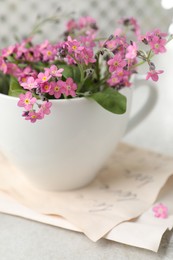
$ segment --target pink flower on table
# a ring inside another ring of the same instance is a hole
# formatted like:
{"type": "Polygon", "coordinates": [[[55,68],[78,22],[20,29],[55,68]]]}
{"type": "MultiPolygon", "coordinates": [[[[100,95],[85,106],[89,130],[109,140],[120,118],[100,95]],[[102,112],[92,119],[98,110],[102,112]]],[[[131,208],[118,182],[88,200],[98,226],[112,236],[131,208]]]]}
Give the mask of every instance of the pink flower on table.
{"type": "Polygon", "coordinates": [[[33,110],[34,111],[29,111],[27,115],[25,116],[25,120],[30,120],[31,123],[35,123],[37,120],[42,119],[43,119],[44,116],[43,115],[41,112],[37,112],[33,110]]]}
{"type": "Polygon", "coordinates": [[[69,96],[69,95],[73,97],[76,96],[76,92],[75,92],[77,88],[76,82],[75,84],[72,78],[67,78],[67,80],[66,80],[64,88],[62,89],[63,93],[67,96],[69,96]]]}
{"type": "Polygon", "coordinates": [[[44,73],[42,72],[39,73],[38,76],[37,82],[40,83],[44,83],[48,81],[51,77],[51,74],[50,76],[49,71],[45,71],[44,73]]]}
{"type": "Polygon", "coordinates": [[[152,209],[154,213],[154,215],[155,217],[164,219],[168,217],[168,209],[164,204],[160,203],[156,205],[152,208],[152,209]]]}
{"type": "Polygon", "coordinates": [[[62,77],[62,72],[65,70],[61,68],[59,70],[56,65],[52,65],[50,68],[46,68],[45,71],[48,71],[51,76],[56,77],[62,77]]]}
{"type": "Polygon", "coordinates": [[[60,97],[63,92],[64,87],[65,89],[65,82],[61,81],[63,80],[57,80],[59,81],[55,82],[54,81],[50,83],[51,87],[50,91],[49,92],[50,95],[54,95],[54,97],[58,99],[59,97],[60,99],[60,97]]]}
{"type": "Polygon", "coordinates": [[[31,92],[27,92],[24,94],[20,94],[19,97],[20,98],[17,105],[20,107],[24,107],[26,110],[30,110],[32,109],[34,104],[35,104],[37,99],[36,98],[32,96],[31,92]]]}
{"type": "Polygon", "coordinates": [[[116,55],[107,62],[109,66],[109,71],[112,72],[116,71],[118,68],[122,68],[126,65],[126,61],[122,59],[121,55],[119,54],[114,54],[116,55]]]}
{"type": "Polygon", "coordinates": [[[21,86],[25,89],[31,90],[38,87],[38,84],[36,80],[32,77],[28,77],[26,80],[26,82],[21,83],[21,86]]]}
{"type": "Polygon", "coordinates": [[[158,71],[154,70],[152,70],[148,72],[146,78],[146,80],[150,79],[150,78],[154,81],[158,81],[159,77],[158,75],[163,73],[165,71],[161,70],[156,70],[158,71]]]}
{"type": "Polygon", "coordinates": [[[137,54],[137,45],[134,41],[132,44],[127,47],[127,52],[125,56],[126,59],[132,59],[136,58],[137,54]]]}

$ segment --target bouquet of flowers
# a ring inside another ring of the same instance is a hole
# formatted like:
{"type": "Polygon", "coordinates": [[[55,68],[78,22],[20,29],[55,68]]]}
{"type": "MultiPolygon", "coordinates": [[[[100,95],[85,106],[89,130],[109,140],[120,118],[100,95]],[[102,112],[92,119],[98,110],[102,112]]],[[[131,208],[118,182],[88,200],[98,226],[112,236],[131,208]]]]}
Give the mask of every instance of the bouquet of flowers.
{"type": "Polygon", "coordinates": [[[98,27],[94,18],[88,17],[82,17],[77,20],[72,19],[68,21],[65,32],[62,39],[57,42],[51,43],[47,40],[40,44],[33,44],[33,37],[26,38],[20,42],[1,50],[0,55],[0,93],[17,97],[17,105],[24,110],[22,116],[27,120],[34,122],[43,118],[51,112],[51,99],[64,99],[85,97],[93,99],[103,107],[111,112],[118,114],[123,114],[126,110],[126,98],[121,94],[120,89],[131,86],[131,78],[133,74],[137,73],[138,66],[145,62],[148,64],[148,71],[146,75],[146,80],[151,79],[157,82],[159,75],[164,71],[156,69],[154,64],[151,60],[155,54],[164,53],[166,50],[165,44],[173,37],[162,32],[158,29],[145,34],[141,34],[139,26],[135,18],[123,19],[119,22],[119,26],[114,33],[107,38],[98,38],[98,27]],[[132,32],[131,41],[128,37],[128,32],[132,32]],[[143,43],[144,49],[139,48],[143,43]]]}

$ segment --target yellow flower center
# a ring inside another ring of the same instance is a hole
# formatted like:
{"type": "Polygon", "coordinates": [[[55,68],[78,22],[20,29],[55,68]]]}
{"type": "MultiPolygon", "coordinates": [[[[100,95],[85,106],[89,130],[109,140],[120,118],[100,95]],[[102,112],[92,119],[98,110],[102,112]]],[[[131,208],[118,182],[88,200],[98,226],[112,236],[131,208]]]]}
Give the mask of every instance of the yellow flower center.
{"type": "Polygon", "coordinates": [[[46,81],[47,79],[46,75],[45,77],[44,75],[42,78],[42,81],[46,81]]]}
{"type": "Polygon", "coordinates": [[[48,90],[49,89],[49,85],[45,85],[44,88],[46,90],[48,90]]]}
{"type": "Polygon", "coordinates": [[[52,55],[52,52],[51,51],[47,51],[47,55],[50,56],[52,55]]]}
{"type": "Polygon", "coordinates": [[[118,66],[119,63],[117,62],[119,61],[115,61],[114,64],[114,66],[118,66]]]}
{"type": "Polygon", "coordinates": [[[72,48],[74,51],[78,48],[77,47],[76,45],[73,45],[72,48]]]}
{"type": "Polygon", "coordinates": [[[22,82],[26,82],[26,78],[24,76],[22,79],[22,82]]]}
{"type": "Polygon", "coordinates": [[[117,78],[115,77],[116,78],[112,78],[112,82],[115,83],[117,82],[117,78]]]}
{"type": "Polygon", "coordinates": [[[59,91],[59,87],[57,86],[55,86],[54,91],[57,92],[59,91]]]}
{"type": "Polygon", "coordinates": [[[30,105],[30,100],[29,99],[25,99],[24,103],[28,105],[29,103],[30,105]]]}

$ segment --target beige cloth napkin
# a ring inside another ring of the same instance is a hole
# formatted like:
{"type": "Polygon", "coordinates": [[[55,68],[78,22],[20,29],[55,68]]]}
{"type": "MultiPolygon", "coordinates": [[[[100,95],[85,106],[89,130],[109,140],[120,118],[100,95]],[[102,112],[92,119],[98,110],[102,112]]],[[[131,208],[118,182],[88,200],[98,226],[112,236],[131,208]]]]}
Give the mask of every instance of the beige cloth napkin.
{"type": "Polygon", "coordinates": [[[150,208],[167,179],[173,172],[173,162],[172,158],[126,145],[122,143],[113,155],[108,163],[95,181],[86,187],[75,191],[63,192],[52,192],[42,191],[35,188],[23,177],[23,175],[10,166],[6,159],[2,155],[0,158],[0,191],[8,195],[25,206],[34,211],[43,215],[60,215],[73,225],[79,230],[86,234],[89,238],[95,241],[104,236],[117,225],[125,221],[133,219],[137,217],[150,208]]]}

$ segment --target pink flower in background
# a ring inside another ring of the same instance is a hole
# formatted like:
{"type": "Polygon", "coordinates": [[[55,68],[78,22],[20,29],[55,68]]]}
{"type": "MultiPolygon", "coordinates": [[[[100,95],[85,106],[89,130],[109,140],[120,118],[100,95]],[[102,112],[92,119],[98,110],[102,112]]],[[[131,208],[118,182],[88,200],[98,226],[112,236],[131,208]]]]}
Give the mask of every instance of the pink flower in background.
{"type": "Polygon", "coordinates": [[[85,47],[81,46],[81,43],[75,39],[72,39],[69,35],[68,37],[68,41],[67,39],[66,45],[68,49],[68,52],[71,54],[75,54],[80,53],[83,49],[85,47]]]}
{"type": "Polygon", "coordinates": [[[51,65],[51,67],[50,68],[46,68],[45,71],[48,71],[51,76],[56,77],[62,77],[62,72],[65,70],[61,68],[62,69],[58,69],[56,65],[51,65]]]}
{"type": "Polygon", "coordinates": [[[75,84],[72,78],[67,78],[66,83],[65,81],[65,85],[63,89],[63,93],[67,96],[69,96],[69,95],[73,97],[76,96],[76,92],[75,92],[77,88],[76,82],[75,84]]]}
{"type": "Polygon", "coordinates": [[[160,203],[156,205],[152,208],[152,209],[154,213],[154,215],[155,217],[164,219],[168,217],[168,209],[164,204],[160,203]]]}
{"type": "Polygon", "coordinates": [[[32,77],[28,77],[26,80],[26,82],[21,83],[21,85],[24,89],[31,90],[38,87],[38,84],[36,80],[32,77]]]}
{"type": "Polygon", "coordinates": [[[13,46],[9,46],[8,48],[4,48],[2,51],[2,57],[7,57],[12,54],[13,54],[13,53],[15,49],[15,45],[11,45],[13,46]]]}
{"type": "Polygon", "coordinates": [[[128,59],[132,59],[136,58],[137,54],[137,45],[134,41],[132,44],[127,47],[127,52],[125,58],[128,59]]]}
{"type": "Polygon", "coordinates": [[[81,53],[77,55],[77,59],[81,61],[82,62],[84,62],[87,66],[89,63],[93,63],[97,60],[92,56],[94,56],[93,54],[93,50],[88,48],[84,48],[81,52],[81,53]]]}
{"type": "Polygon", "coordinates": [[[37,78],[38,83],[44,83],[48,81],[51,77],[51,74],[50,76],[49,71],[45,71],[44,73],[42,72],[41,71],[38,75],[38,80],[37,78]]]}
{"type": "Polygon", "coordinates": [[[116,71],[118,68],[122,68],[126,65],[126,61],[123,59],[122,58],[120,54],[117,54],[107,62],[109,66],[109,71],[112,72],[116,71]]]}
{"type": "Polygon", "coordinates": [[[107,80],[107,83],[111,86],[115,86],[116,84],[120,82],[120,80],[117,75],[116,72],[115,74],[111,74],[113,75],[107,80]]]}
{"type": "Polygon", "coordinates": [[[163,73],[165,71],[161,70],[156,70],[158,71],[154,70],[152,70],[148,72],[146,78],[146,80],[150,79],[150,78],[154,81],[158,81],[159,77],[158,75],[163,73]]]}
{"type": "Polygon", "coordinates": [[[161,38],[158,36],[153,36],[151,41],[149,41],[149,44],[151,48],[155,54],[162,53],[166,52],[166,47],[165,49],[166,41],[166,40],[161,38]]]}
{"type": "Polygon", "coordinates": [[[20,100],[19,100],[17,105],[20,107],[24,107],[26,110],[30,110],[32,109],[34,104],[35,104],[37,100],[36,98],[32,96],[31,92],[26,92],[26,94],[20,94],[19,96],[20,100]]]}
{"type": "Polygon", "coordinates": [[[0,69],[5,75],[7,72],[7,65],[3,58],[0,57],[0,69]]]}
{"type": "Polygon", "coordinates": [[[69,31],[73,30],[77,28],[77,24],[75,20],[73,19],[72,19],[68,21],[66,25],[68,31],[69,31]]]}

